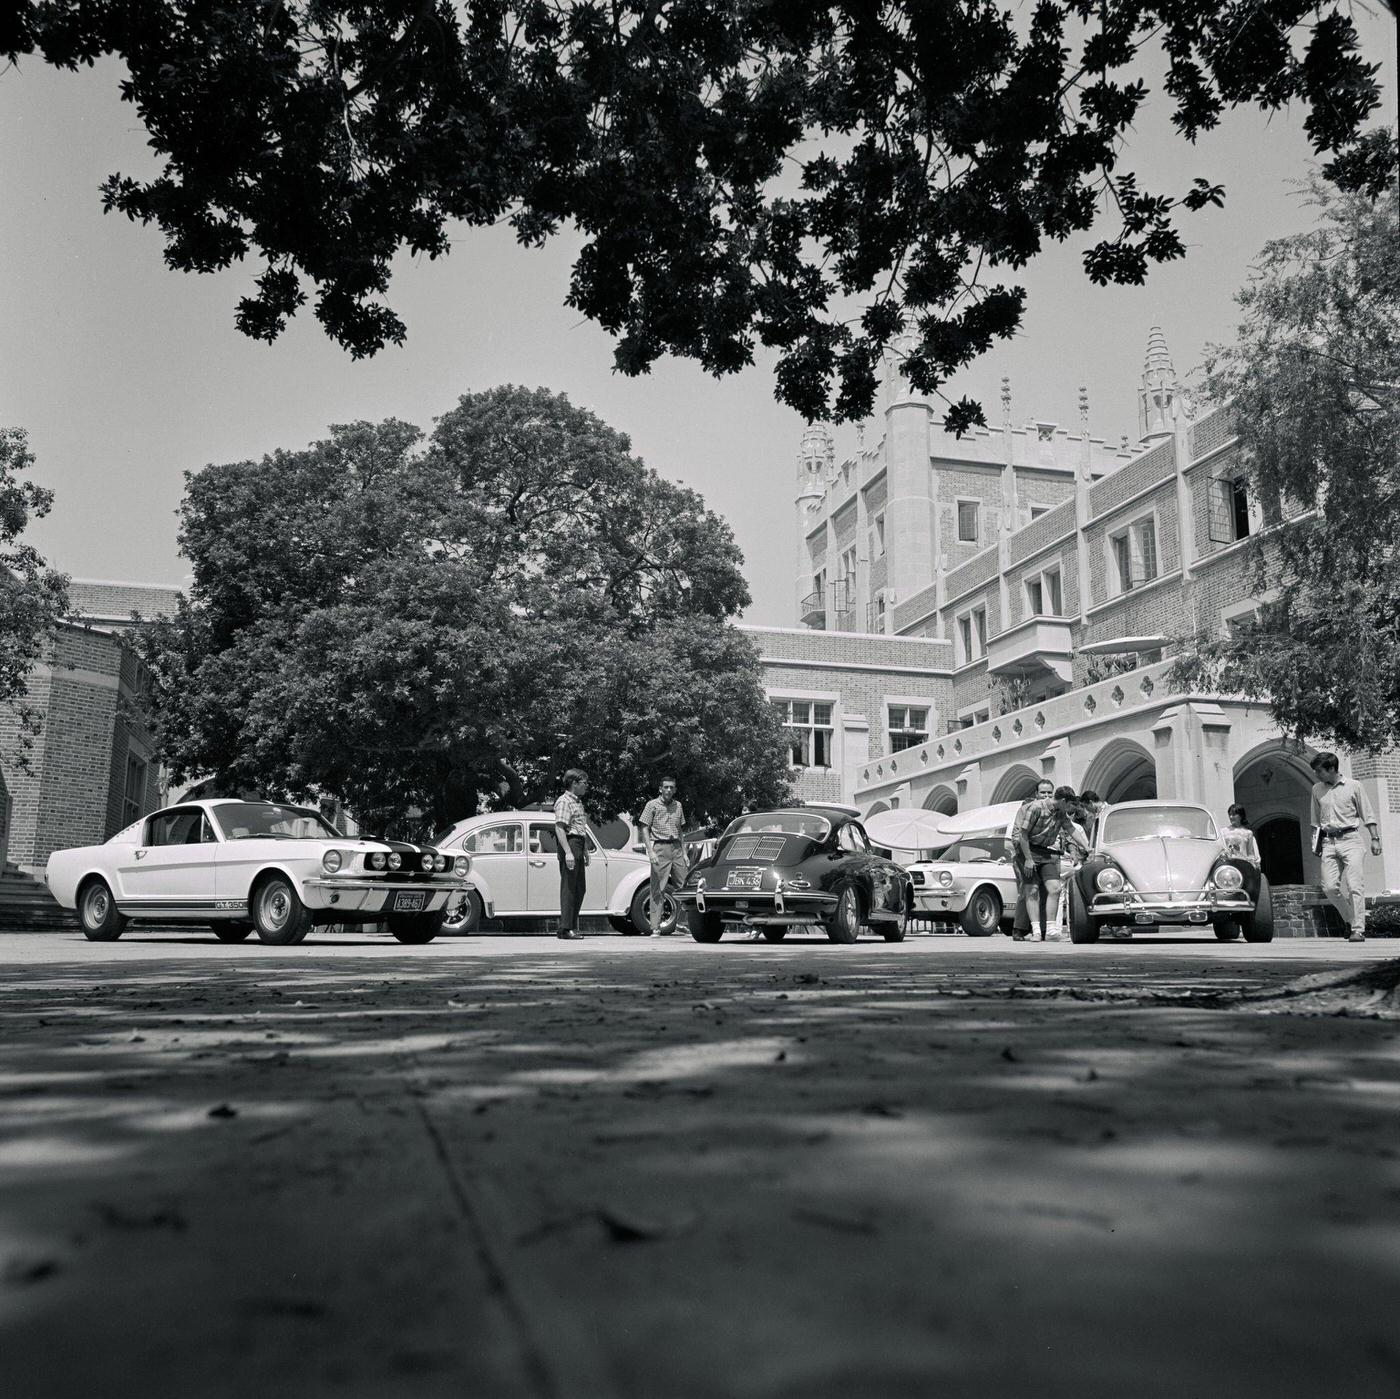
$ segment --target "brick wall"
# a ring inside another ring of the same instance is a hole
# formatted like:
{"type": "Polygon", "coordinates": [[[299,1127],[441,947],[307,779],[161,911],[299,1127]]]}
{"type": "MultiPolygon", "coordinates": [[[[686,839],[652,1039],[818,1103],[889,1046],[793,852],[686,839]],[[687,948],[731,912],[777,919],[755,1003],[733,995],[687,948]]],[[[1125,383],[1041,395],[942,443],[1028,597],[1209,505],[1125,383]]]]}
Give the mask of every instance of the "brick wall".
{"type": "Polygon", "coordinates": [[[97,619],[128,620],[134,612],[148,619],[173,615],[179,595],[178,588],[159,586],[72,579],[69,586],[70,605],[75,616],[97,619]]]}
{"type": "Polygon", "coordinates": [[[999,532],[1003,502],[1000,468],[963,469],[935,462],[933,468],[939,557],[956,569],[996,541],[999,532]],[[979,541],[965,544],[957,539],[957,504],[958,499],[979,501],[981,505],[979,516],[979,541]]]}
{"type": "Polygon", "coordinates": [[[1018,563],[1060,538],[1072,533],[1075,528],[1075,516],[1071,486],[1069,500],[1015,533],[1008,542],[1008,558],[1011,563],[1018,563]]]}
{"type": "Polygon", "coordinates": [[[1274,914],[1276,938],[1303,938],[1346,937],[1349,930],[1336,909],[1313,887],[1305,885],[1272,886],[1271,893],[1274,914]]]}
{"type": "Polygon", "coordinates": [[[1175,470],[1174,441],[1168,438],[1140,457],[1127,463],[1116,471],[1090,487],[1090,511],[1093,516],[1103,515],[1154,483],[1171,477],[1175,470]]]}
{"type": "MultiPolygon", "coordinates": [[[[1028,512],[1030,506],[1055,508],[1073,499],[1075,488],[1074,478],[1061,474],[1052,474],[1018,469],[1015,473],[1017,483],[1018,499],[1028,512]]],[[[1029,516],[1027,512],[1023,516],[1029,523],[1029,516]]]]}
{"type": "MultiPolygon", "coordinates": [[[[894,610],[894,625],[896,632],[903,632],[905,628],[915,624],[922,625],[926,618],[933,617],[936,626],[936,617],[934,613],[937,591],[937,583],[929,585],[911,598],[898,604],[894,610]]],[[[921,630],[912,634],[928,634],[921,630]]]]}
{"type": "Polygon", "coordinates": [[[1192,427],[1189,434],[1189,451],[1192,461],[1217,448],[1235,433],[1235,413],[1232,405],[1223,405],[1204,414],[1192,427]]]}
{"type": "Polygon", "coordinates": [[[803,629],[782,629],[742,624],[739,629],[745,633],[764,658],[821,661],[917,668],[921,670],[946,671],[952,667],[952,649],[950,643],[920,638],[833,634],[803,629]]]}

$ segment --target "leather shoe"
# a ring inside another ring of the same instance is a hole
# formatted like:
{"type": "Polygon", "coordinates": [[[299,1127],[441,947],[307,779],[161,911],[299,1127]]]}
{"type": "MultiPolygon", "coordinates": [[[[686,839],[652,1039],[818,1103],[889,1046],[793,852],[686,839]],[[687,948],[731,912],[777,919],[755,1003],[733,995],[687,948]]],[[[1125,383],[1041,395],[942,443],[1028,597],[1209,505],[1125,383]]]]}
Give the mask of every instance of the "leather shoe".
{"type": "Polygon", "coordinates": [[[1364,933],[1358,931],[1354,931],[1349,935],[1348,942],[1364,942],[1366,938],[1364,933]]]}
{"type": "Polygon", "coordinates": [[[583,935],[576,930],[565,929],[556,932],[556,938],[566,940],[582,940],[583,935]]]}

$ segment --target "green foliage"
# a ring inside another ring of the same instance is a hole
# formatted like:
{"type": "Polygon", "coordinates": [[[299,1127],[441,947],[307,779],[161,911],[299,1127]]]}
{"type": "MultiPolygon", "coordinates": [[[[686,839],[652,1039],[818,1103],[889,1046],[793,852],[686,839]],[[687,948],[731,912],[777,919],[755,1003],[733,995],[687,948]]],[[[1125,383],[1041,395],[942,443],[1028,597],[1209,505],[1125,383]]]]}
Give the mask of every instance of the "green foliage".
{"type": "Polygon", "coordinates": [[[1237,636],[1199,638],[1177,665],[1178,683],[1215,686],[1267,699],[1285,731],[1369,750],[1400,742],[1400,529],[1400,221],[1394,188],[1372,202],[1361,194],[1340,195],[1315,181],[1312,193],[1321,215],[1316,231],[1268,244],[1251,283],[1237,298],[1245,314],[1235,345],[1215,351],[1209,364],[1211,397],[1232,403],[1245,460],[1268,519],[1292,521],[1260,536],[1251,560],[1253,592],[1269,599],[1256,624],[1237,636]]]}
{"type": "Polygon", "coordinates": [[[719,819],[737,813],[745,798],[780,800],[788,777],[777,722],[764,698],[755,651],[727,620],[748,601],[731,532],[692,492],[663,481],[630,455],[628,440],[559,395],[507,387],[463,397],[425,443],[417,429],[398,421],[333,427],[329,438],[306,449],[189,473],[180,544],[193,565],[194,583],[177,617],[141,641],[154,674],[162,754],[178,775],[215,774],[223,785],[303,796],[314,790],[338,797],[373,825],[394,824],[415,806],[437,823],[469,814],[505,764],[519,776],[527,801],[554,797],[562,770],[581,764],[594,779],[590,803],[599,813],[640,806],[667,771],[678,777],[691,815],[719,819]]]}
{"type": "MultiPolygon", "coordinates": [[[[208,272],[255,254],[264,268],[236,316],[244,334],[271,340],[309,298],[327,333],[358,357],[405,338],[405,326],[384,299],[398,251],[445,255],[453,221],[482,226],[508,219],[522,242],[539,245],[567,224],[583,234],[567,300],[616,337],[616,367],[636,375],[667,353],[693,358],[717,376],[749,365],[758,343],[776,350],[778,397],[809,418],[859,419],[870,413],[881,352],[897,342],[913,387],[929,393],[1020,325],[1024,292],[997,279],[1054,241],[1111,221],[1083,261],[1094,282],[1141,283],[1152,264],[1184,256],[1176,215],[1223,202],[1223,189],[1198,175],[1181,193],[1147,190],[1121,164],[1123,143],[1148,95],[1132,71],[1143,47],[1164,50],[1175,127],[1190,142],[1236,105],[1301,105],[1309,138],[1339,181],[1376,192],[1395,174],[1394,146],[1362,131],[1380,96],[1343,0],[1261,4],[1256,0],[1039,0],[1029,15],[981,1],[812,0],[478,0],[297,0],[229,5],[150,0],[138,5],[21,0],[0,13],[0,55],[74,68],[113,52],[127,64],[122,96],[135,105],[165,169],[149,182],[114,174],[103,189],[106,207],[161,228],[172,268],[208,272]]],[[[951,404],[947,421],[958,430],[984,419],[975,402],[951,404]]]]}
{"type": "Polygon", "coordinates": [[[52,506],[52,492],[19,477],[35,463],[24,430],[0,427],[0,710],[10,716],[15,740],[5,757],[22,767],[41,718],[25,700],[29,672],[41,654],[48,635],[67,609],[67,577],[50,569],[33,547],[20,539],[30,520],[44,517],[52,506]]]}

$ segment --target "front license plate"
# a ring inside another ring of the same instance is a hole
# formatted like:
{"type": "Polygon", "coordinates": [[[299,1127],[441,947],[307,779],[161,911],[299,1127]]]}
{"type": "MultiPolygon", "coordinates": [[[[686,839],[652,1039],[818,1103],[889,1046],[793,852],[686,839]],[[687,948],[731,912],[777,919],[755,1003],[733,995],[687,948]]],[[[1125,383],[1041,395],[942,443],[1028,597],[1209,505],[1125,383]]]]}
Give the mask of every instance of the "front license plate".
{"type": "Polygon", "coordinates": [[[731,889],[756,890],[760,887],[760,883],[762,871],[757,869],[741,869],[728,872],[726,888],[731,889]]]}
{"type": "Polygon", "coordinates": [[[425,910],[428,895],[422,892],[397,892],[392,907],[394,912],[417,912],[425,910]]]}

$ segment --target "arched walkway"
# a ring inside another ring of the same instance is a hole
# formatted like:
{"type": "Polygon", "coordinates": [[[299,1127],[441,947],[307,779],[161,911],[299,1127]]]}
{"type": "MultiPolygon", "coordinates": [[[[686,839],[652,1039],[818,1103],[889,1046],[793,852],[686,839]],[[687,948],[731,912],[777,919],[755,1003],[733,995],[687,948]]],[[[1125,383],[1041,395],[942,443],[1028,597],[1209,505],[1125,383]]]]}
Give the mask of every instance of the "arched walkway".
{"type": "Polygon", "coordinates": [[[1155,760],[1140,744],[1121,738],[1108,744],[1093,760],[1086,773],[1080,791],[1095,791],[1101,799],[1110,803],[1155,799],[1157,795],[1155,760]]]}
{"type": "Polygon", "coordinates": [[[1034,795],[1036,787],[1041,776],[1025,764],[1019,764],[1007,770],[998,781],[989,804],[994,805],[1007,802],[1022,801],[1034,795]]]}
{"type": "Polygon", "coordinates": [[[1237,763],[1234,770],[1234,800],[1245,807],[1247,823],[1255,830],[1265,875],[1275,884],[1319,883],[1321,870],[1308,842],[1311,814],[1311,790],[1313,779],[1306,750],[1285,740],[1274,740],[1254,748],[1237,763]]]}
{"type": "Polygon", "coordinates": [[[951,815],[956,814],[958,807],[958,797],[955,790],[945,785],[941,785],[932,789],[925,798],[923,802],[923,808],[945,815],[951,815]]]}

